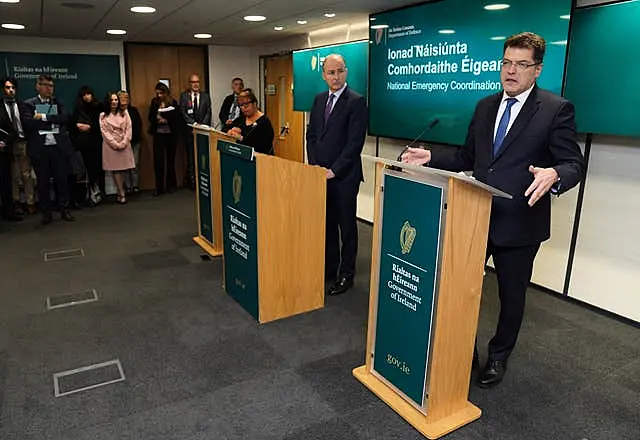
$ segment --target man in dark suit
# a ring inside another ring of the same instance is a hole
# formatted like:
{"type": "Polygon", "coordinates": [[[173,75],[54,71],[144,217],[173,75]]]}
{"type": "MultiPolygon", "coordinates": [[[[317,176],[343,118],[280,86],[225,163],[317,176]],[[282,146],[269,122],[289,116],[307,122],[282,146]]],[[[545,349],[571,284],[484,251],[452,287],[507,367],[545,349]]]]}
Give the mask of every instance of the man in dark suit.
{"type": "MultiPolygon", "coordinates": [[[[200,90],[200,80],[198,75],[192,74],[189,80],[190,87],[180,95],[180,99],[179,103],[182,116],[186,124],[190,125],[195,123],[211,126],[211,102],[210,97],[207,93],[200,90]]],[[[191,189],[195,189],[195,168],[193,133],[191,126],[186,126],[184,140],[186,150],[187,162],[187,171],[188,185],[191,189]]]]}
{"type": "Polygon", "coordinates": [[[18,101],[16,97],[17,89],[17,82],[14,78],[6,77],[1,80],[2,90],[2,98],[0,101],[0,205],[0,219],[7,221],[19,222],[23,220],[21,216],[17,215],[14,210],[13,202],[12,181],[12,163],[14,147],[20,142],[24,142],[24,132],[20,118],[20,112],[23,107],[22,102],[18,101]]]}
{"type": "Polygon", "coordinates": [[[242,78],[236,77],[232,79],[232,87],[233,93],[225,97],[219,113],[219,117],[221,125],[220,130],[226,133],[231,127],[232,122],[241,115],[241,110],[237,103],[238,96],[243,89],[244,91],[244,83],[242,78]]]}
{"type": "Polygon", "coordinates": [[[368,117],[365,98],[349,88],[346,82],[348,72],[345,61],[342,56],[333,54],[326,57],[323,66],[323,76],[329,87],[329,91],[318,94],[315,98],[306,135],[308,160],[310,164],[326,168],[327,180],[326,234],[325,277],[328,281],[335,281],[328,291],[329,296],[343,294],[353,286],[358,240],[356,213],[357,196],[363,176],[362,165],[360,157],[364,145],[368,117]]]}
{"type": "Polygon", "coordinates": [[[37,187],[39,200],[43,214],[42,223],[46,225],[52,222],[50,191],[50,178],[53,177],[55,181],[58,204],[62,220],[71,222],[75,220],[68,209],[69,199],[69,193],[67,179],[69,168],[69,160],[74,151],[66,126],[68,119],[68,115],[60,102],[53,95],[54,84],[53,79],[50,75],[40,75],[36,84],[38,96],[25,100],[22,116],[27,139],[27,146],[37,178],[37,187]]]}
{"type": "MultiPolygon", "coordinates": [[[[487,259],[492,255],[497,276],[501,308],[496,333],[489,343],[488,361],[478,378],[478,386],[491,387],[500,383],[506,371],[508,358],[516,343],[524,314],[526,290],[532,274],[534,260],[541,243],[550,237],[551,193],[560,194],[577,185],[584,178],[585,162],[576,140],[576,127],[574,119],[574,106],[567,100],[537,87],[536,80],[541,72],[546,42],[538,35],[526,32],[511,37],[505,41],[501,73],[501,81],[504,91],[483,99],[477,104],[464,145],[456,151],[432,151],[412,147],[403,156],[403,161],[454,171],[472,170],[475,178],[512,195],[514,199],[495,198],[492,204],[487,253],[487,259]]],[[[477,366],[477,352],[474,356],[474,366],[477,366]]]]}

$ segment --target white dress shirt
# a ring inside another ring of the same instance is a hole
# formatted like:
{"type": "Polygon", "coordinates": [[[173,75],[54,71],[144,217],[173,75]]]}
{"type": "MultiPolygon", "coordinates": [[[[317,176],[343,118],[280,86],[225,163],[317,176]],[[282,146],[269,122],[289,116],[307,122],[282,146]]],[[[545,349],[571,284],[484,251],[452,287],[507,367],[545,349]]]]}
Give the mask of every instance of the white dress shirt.
{"type": "MultiPolygon", "coordinates": [[[[530,88],[518,95],[513,97],[518,101],[511,106],[510,118],[505,136],[509,131],[514,122],[531,92],[535,84],[530,87],[530,88]]],[[[498,129],[499,122],[502,116],[506,109],[507,103],[507,99],[512,97],[503,92],[503,97],[496,116],[495,124],[494,129],[493,138],[494,140],[498,129]]]]}
{"type": "Polygon", "coordinates": [[[347,83],[345,81],[345,84],[340,89],[335,92],[333,92],[329,91],[329,97],[332,93],[335,97],[332,104],[332,106],[330,112],[332,112],[335,105],[339,98],[346,88],[347,87],[347,83]]]}

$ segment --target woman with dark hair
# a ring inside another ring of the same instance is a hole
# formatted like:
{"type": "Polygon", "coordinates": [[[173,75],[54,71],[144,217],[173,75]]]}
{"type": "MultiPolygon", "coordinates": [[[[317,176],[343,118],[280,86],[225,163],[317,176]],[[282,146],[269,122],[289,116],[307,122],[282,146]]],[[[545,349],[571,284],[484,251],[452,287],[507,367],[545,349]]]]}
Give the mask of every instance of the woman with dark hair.
{"type": "Polygon", "coordinates": [[[108,94],[105,104],[107,111],[100,114],[100,125],[104,141],[103,144],[103,168],[112,173],[113,179],[117,189],[117,202],[121,204],[127,204],[124,186],[125,172],[135,167],[133,152],[131,147],[132,131],[132,123],[127,110],[121,107],[117,93],[113,92],[108,94]]]}
{"type": "Polygon", "coordinates": [[[170,191],[176,187],[175,160],[178,136],[181,128],[181,118],[177,101],[172,98],[169,88],[163,82],[158,82],[155,87],[155,97],[151,102],[148,116],[149,124],[149,132],[153,137],[153,158],[156,188],[154,196],[159,196],[166,191],[170,191]]]}
{"type": "Polygon", "coordinates": [[[241,110],[242,114],[231,123],[232,128],[228,130],[228,134],[236,138],[241,144],[253,147],[256,152],[272,155],[274,154],[273,142],[274,140],[274,132],[272,124],[266,115],[260,111],[257,105],[257,97],[251,89],[245,89],[237,96],[237,103],[241,110]]]}
{"type": "MultiPolygon", "coordinates": [[[[94,192],[99,191],[103,195],[105,185],[102,164],[102,140],[100,127],[98,118],[101,111],[101,105],[95,97],[93,90],[88,86],[82,86],[78,92],[74,111],[70,119],[69,130],[72,142],[76,150],[80,151],[86,171],[88,187],[94,192]]],[[[79,199],[79,195],[75,197],[79,199]]]]}

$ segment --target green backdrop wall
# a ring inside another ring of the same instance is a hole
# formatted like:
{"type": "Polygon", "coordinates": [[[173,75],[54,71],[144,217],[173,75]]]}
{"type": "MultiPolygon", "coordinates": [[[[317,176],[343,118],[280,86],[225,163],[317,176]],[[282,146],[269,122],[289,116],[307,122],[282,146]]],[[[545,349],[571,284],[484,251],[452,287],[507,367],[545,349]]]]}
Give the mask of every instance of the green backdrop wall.
{"type": "Polygon", "coordinates": [[[100,55],[0,52],[0,62],[3,76],[8,74],[17,78],[19,85],[19,97],[25,99],[36,95],[35,86],[37,78],[40,74],[49,74],[53,76],[55,87],[54,93],[70,113],[74,109],[77,92],[81,86],[87,85],[93,88],[97,98],[102,102],[107,92],[121,89],[120,60],[118,55],[100,55]]]}

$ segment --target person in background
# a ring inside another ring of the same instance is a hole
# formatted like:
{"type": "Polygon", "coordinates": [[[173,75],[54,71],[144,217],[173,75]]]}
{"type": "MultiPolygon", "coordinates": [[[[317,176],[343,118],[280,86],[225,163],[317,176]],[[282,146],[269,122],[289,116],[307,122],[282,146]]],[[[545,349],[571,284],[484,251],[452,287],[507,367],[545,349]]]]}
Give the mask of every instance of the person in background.
{"type": "Polygon", "coordinates": [[[74,151],[66,126],[69,118],[62,103],[53,95],[54,87],[53,77],[49,75],[39,75],[36,84],[38,95],[25,101],[21,116],[27,139],[27,151],[31,159],[37,178],[38,197],[42,214],[42,224],[46,225],[52,222],[52,207],[50,193],[50,178],[54,177],[59,210],[63,221],[70,222],[76,220],[68,209],[69,199],[68,178],[69,160],[74,151]]]}
{"type": "Polygon", "coordinates": [[[326,240],[325,276],[328,281],[336,281],[328,291],[327,295],[339,295],[348,291],[353,285],[358,244],[358,236],[356,212],[357,197],[363,176],[362,166],[360,157],[365,141],[368,115],[365,98],[348,87],[346,80],[348,72],[344,58],[340,55],[332,54],[326,57],[323,66],[322,75],[328,86],[328,91],[316,95],[312,108],[306,137],[309,163],[326,168],[327,180],[326,240]]]}
{"type": "Polygon", "coordinates": [[[221,126],[221,131],[227,132],[231,127],[233,121],[240,116],[241,112],[237,102],[237,98],[239,94],[244,88],[244,83],[242,79],[236,76],[232,81],[232,87],[233,93],[225,97],[219,113],[219,117],[221,126]]]}
{"type": "Polygon", "coordinates": [[[209,95],[200,89],[200,77],[196,74],[192,74],[189,79],[189,89],[183,92],[180,96],[180,109],[183,120],[187,125],[184,129],[184,145],[186,150],[187,166],[187,175],[186,173],[187,186],[191,189],[195,189],[195,167],[193,132],[190,125],[196,124],[211,125],[211,101],[209,95]]]}
{"type": "Polygon", "coordinates": [[[26,157],[26,141],[24,129],[19,115],[23,109],[23,103],[17,100],[17,82],[15,78],[5,77],[0,82],[2,86],[2,99],[0,103],[0,211],[0,219],[7,221],[18,222],[23,220],[22,216],[16,211],[19,200],[19,185],[12,189],[13,165],[25,158],[29,173],[25,177],[25,194],[30,213],[35,213],[33,187],[33,182],[31,178],[31,170],[26,157]]]}
{"type": "MultiPolygon", "coordinates": [[[[81,152],[87,177],[87,183],[90,189],[98,189],[103,196],[105,193],[105,183],[102,159],[102,139],[101,130],[99,122],[99,116],[102,111],[102,105],[96,98],[92,89],[88,86],[83,86],[79,90],[74,111],[70,119],[69,130],[74,147],[81,152]]],[[[92,203],[87,199],[87,203],[92,203]]]]}
{"type": "Polygon", "coordinates": [[[117,202],[120,204],[127,204],[124,186],[124,182],[125,172],[135,167],[135,163],[133,153],[131,146],[132,132],[132,123],[129,115],[126,109],[122,107],[116,92],[108,93],[105,105],[108,110],[100,114],[99,120],[103,139],[103,166],[104,170],[111,171],[117,190],[117,202]]]}
{"type": "MultiPolygon", "coordinates": [[[[507,367],[507,361],[516,344],[525,311],[526,291],[532,275],[534,260],[542,242],[550,238],[551,202],[550,193],[560,194],[574,187],[585,177],[585,161],[576,140],[575,110],[573,104],[560,96],[537,87],[536,81],[542,70],[546,44],[543,38],[530,32],[510,36],[503,45],[503,57],[500,75],[503,91],[480,100],[477,105],[463,146],[455,151],[438,151],[411,147],[402,156],[402,162],[454,171],[473,171],[474,178],[512,195],[513,199],[493,198],[486,258],[492,256],[497,276],[500,311],[496,331],[488,346],[488,360],[477,379],[477,384],[484,388],[496,386],[503,380],[507,367]]],[[[477,349],[474,355],[474,368],[479,368],[477,349]]]]}
{"type": "Polygon", "coordinates": [[[151,102],[148,116],[149,124],[149,132],[153,137],[154,169],[156,188],[153,196],[158,196],[167,191],[172,191],[176,186],[175,161],[177,137],[180,132],[182,123],[176,100],[172,98],[169,88],[163,82],[158,82],[155,87],[156,96],[151,102]]]}
{"type": "Polygon", "coordinates": [[[125,183],[127,191],[135,193],[139,192],[139,160],[141,144],[142,128],[142,121],[141,116],[137,108],[131,105],[130,97],[127,91],[122,90],[117,93],[120,103],[121,109],[127,111],[131,120],[132,130],[131,146],[133,151],[135,167],[130,170],[125,177],[125,183]]]}
{"type": "Polygon", "coordinates": [[[274,136],[274,130],[270,121],[266,115],[258,109],[257,98],[251,89],[246,89],[239,93],[237,100],[238,105],[243,114],[237,118],[231,123],[231,127],[227,133],[236,138],[241,144],[253,147],[256,152],[272,155],[274,154],[273,146],[274,136]]]}

